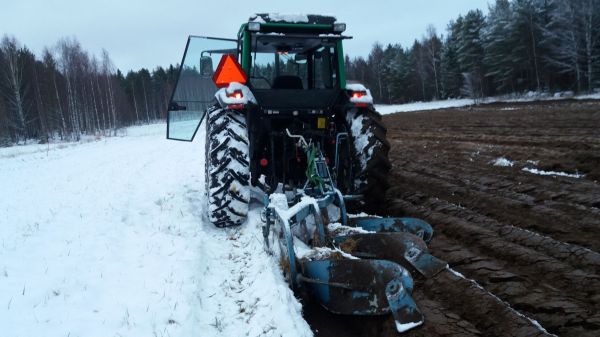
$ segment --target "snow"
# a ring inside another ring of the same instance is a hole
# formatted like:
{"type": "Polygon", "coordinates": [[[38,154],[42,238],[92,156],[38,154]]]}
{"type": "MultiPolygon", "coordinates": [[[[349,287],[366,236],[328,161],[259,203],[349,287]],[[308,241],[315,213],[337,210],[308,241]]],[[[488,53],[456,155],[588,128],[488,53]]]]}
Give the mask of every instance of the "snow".
{"type": "MultiPolygon", "coordinates": [[[[358,154],[368,148],[370,136],[372,135],[369,132],[365,133],[362,132],[364,117],[363,115],[359,115],[355,118],[352,117],[354,116],[350,114],[346,117],[351,120],[351,125],[352,135],[359,135],[355,137],[354,145],[358,154]]],[[[360,156],[360,163],[363,170],[366,168],[367,162],[367,156],[360,156]]],[[[373,151],[373,146],[368,149],[368,158],[370,158],[373,151]]]]}
{"type": "Polygon", "coordinates": [[[204,136],[200,135],[194,143],[176,142],[165,140],[165,123],[127,129],[123,136],[61,146],[34,145],[0,149],[0,219],[0,325],[3,336],[207,336],[312,336],[310,328],[301,315],[301,306],[283,279],[277,261],[265,253],[261,234],[259,209],[251,210],[247,224],[234,229],[217,229],[206,222],[204,194],[204,136]]]}
{"type": "Polygon", "coordinates": [[[360,234],[373,233],[360,227],[357,227],[345,226],[339,223],[330,223],[327,227],[330,233],[334,233],[331,235],[334,237],[338,236],[342,236],[356,234],[360,234]]]}
{"type": "MultiPolygon", "coordinates": [[[[582,178],[586,175],[577,173],[571,173],[552,171],[546,171],[535,168],[527,167],[522,168],[522,172],[523,171],[534,174],[548,176],[561,176],[575,178],[582,178]]],[[[515,162],[503,157],[499,157],[489,163],[495,166],[508,167],[513,167],[515,162]]],[[[539,164],[539,160],[526,160],[527,164],[536,166],[539,164]]]]}
{"type": "Polygon", "coordinates": [[[357,83],[350,83],[346,84],[346,90],[355,91],[360,91],[358,92],[366,91],[367,89],[363,84],[357,83]]]}
{"type": "MultiPolygon", "coordinates": [[[[269,21],[276,22],[300,23],[309,23],[308,16],[303,14],[286,14],[272,13],[268,13],[267,16],[269,21]]],[[[264,20],[258,15],[250,21],[264,23],[264,20]]]]}
{"type": "MultiPolygon", "coordinates": [[[[575,178],[582,178],[586,175],[577,173],[573,174],[564,172],[548,171],[540,170],[536,168],[525,167],[521,170],[534,174],[548,176],[561,176],[575,178]]],[[[495,166],[508,167],[513,167],[515,162],[503,157],[499,157],[489,163],[495,166]]],[[[535,160],[527,160],[526,163],[533,165],[538,165],[539,161],[535,160]]]]}
{"type": "Polygon", "coordinates": [[[357,218],[368,217],[377,218],[381,218],[381,216],[373,215],[368,214],[364,212],[361,212],[357,214],[352,214],[348,213],[348,218],[357,218]]]}
{"type": "Polygon", "coordinates": [[[322,260],[332,258],[336,255],[348,259],[360,259],[337,248],[319,247],[311,248],[298,239],[294,239],[294,252],[298,259],[309,260],[322,260]]]}
{"type": "MultiPolygon", "coordinates": [[[[310,247],[298,236],[294,234],[294,253],[298,259],[313,260],[321,260],[330,258],[333,256],[337,256],[349,259],[359,259],[343,251],[336,247],[332,248],[326,247],[310,247]]],[[[291,207],[288,206],[287,198],[285,194],[281,193],[274,193],[269,196],[270,202],[270,206],[273,206],[281,219],[287,222],[291,219],[296,217],[298,211],[303,209],[312,205],[314,209],[318,209],[318,204],[315,198],[308,196],[302,196],[299,202],[291,207]]],[[[340,225],[339,223],[329,224],[329,228],[351,228],[349,227],[340,225]]],[[[317,229],[313,227],[310,231],[311,238],[314,234],[312,231],[317,229]]],[[[361,233],[367,232],[361,229],[357,229],[356,232],[361,233]]],[[[289,228],[289,222],[285,224],[289,228]]],[[[305,219],[309,220],[310,216],[305,219]]],[[[320,214],[315,215],[320,217],[320,214]]]]}
{"type": "Polygon", "coordinates": [[[514,165],[514,162],[510,160],[503,157],[498,157],[500,158],[497,158],[491,162],[494,166],[511,167],[514,165]]]}
{"type": "Polygon", "coordinates": [[[575,99],[585,100],[586,99],[600,99],[600,92],[596,92],[591,94],[581,95],[573,97],[575,99]]]}
{"type": "Polygon", "coordinates": [[[449,108],[461,107],[468,106],[473,104],[473,99],[450,99],[448,100],[435,101],[427,102],[416,102],[404,104],[394,105],[390,105],[376,104],[375,107],[376,110],[383,115],[390,114],[398,112],[407,112],[427,110],[431,110],[449,108]]]}
{"type": "Polygon", "coordinates": [[[403,324],[396,322],[395,321],[397,331],[401,333],[409,330],[422,324],[423,322],[424,321],[419,321],[417,322],[412,322],[403,324]]]}
{"type": "MultiPolygon", "coordinates": [[[[469,98],[464,98],[460,99],[452,99],[424,102],[414,102],[403,104],[394,104],[390,105],[384,104],[376,104],[375,109],[383,115],[399,112],[407,112],[431,110],[462,107],[474,105],[474,100],[469,98]]],[[[574,96],[573,92],[561,92],[550,95],[549,93],[529,92],[523,95],[509,95],[483,98],[478,101],[483,104],[499,102],[503,102],[507,103],[516,102],[551,101],[567,99],[600,99],[600,92],[596,92],[591,94],[586,94],[574,96]]],[[[501,110],[514,110],[514,108],[504,108],[501,110]]]]}
{"type": "Polygon", "coordinates": [[[251,17],[249,21],[250,22],[266,23],[266,22],[261,16],[257,15],[256,15],[252,17],[251,17]]]}
{"type": "Polygon", "coordinates": [[[577,173],[573,174],[563,172],[539,170],[535,168],[528,168],[526,167],[521,170],[534,174],[548,176],[548,175],[555,176],[561,176],[575,178],[582,178],[586,175],[577,173]]]}
{"type": "Polygon", "coordinates": [[[222,106],[226,105],[230,105],[241,104],[245,105],[249,102],[256,104],[257,102],[253,94],[250,89],[246,86],[237,82],[233,82],[228,85],[228,87],[219,89],[215,94],[215,96],[222,106]],[[232,94],[237,91],[241,91],[242,95],[239,98],[227,96],[232,94]]]}

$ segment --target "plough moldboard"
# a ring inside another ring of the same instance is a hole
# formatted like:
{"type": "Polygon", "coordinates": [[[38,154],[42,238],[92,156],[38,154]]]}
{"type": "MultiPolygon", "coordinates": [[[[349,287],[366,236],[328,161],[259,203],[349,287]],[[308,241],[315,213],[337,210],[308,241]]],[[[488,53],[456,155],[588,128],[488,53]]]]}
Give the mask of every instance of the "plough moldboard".
{"type": "Polygon", "coordinates": [[[429,279],[447,267],[447,263],[429,254],[426,243],[432,239],[433,231],[428,223],[420,219],[408,218],[352,217],[346,213],[344,197],[336,187],[331,178],[324,158],[316,147],[299,136],[288,135],[298,139],[298,146],[303,148],[311,159],[307,172],[307,181],[303,189],[287,190],[280,184],[270,196],[257,187],[253,191],[253,197],[264,204],[263,221],[263,234],[267,251],[279,257],[286,278],[292,289],[311,294],[323,307],[334,313],[352,315],[375,315],[392,314],[398,331],[402,332],[422,324],[424,319],[412,297],[413,283],[411,272],[418,272],[429,279]]]}

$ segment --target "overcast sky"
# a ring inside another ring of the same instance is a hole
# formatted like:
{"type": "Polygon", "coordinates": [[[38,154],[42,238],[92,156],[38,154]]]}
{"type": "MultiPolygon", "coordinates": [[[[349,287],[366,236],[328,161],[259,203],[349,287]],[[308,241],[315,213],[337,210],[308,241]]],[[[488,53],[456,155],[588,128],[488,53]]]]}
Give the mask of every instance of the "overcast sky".
{"type": "Polygon", "coordinates": [[[251,1],[223,0],[217,1],[144,0],[0,0],[0,35],[12,35],[39,55],[44,46],[53,46],[60,37],[75,36],[85,49],[97,55],[105,48],[118,68],[125,72],[130,69],[148,68],[180,62],[188,34],[234,38],[241,23],[245,22],[251,14],[258,12],[272,12],[335,15],[339,21],[347,23],[346,34],[355,38],[345,42],[345,52],[353,56],[366,56],[375,40],[384,43],[400,43],[404,46],[410,46],[415,38],[422,37],[428,24],[433,24],[440,33],[444,33],[448,22],[471,9],[479,8],[487,14],[488,0],[394,0],[387,1],[321,0],[281,0],[251,1]]]}

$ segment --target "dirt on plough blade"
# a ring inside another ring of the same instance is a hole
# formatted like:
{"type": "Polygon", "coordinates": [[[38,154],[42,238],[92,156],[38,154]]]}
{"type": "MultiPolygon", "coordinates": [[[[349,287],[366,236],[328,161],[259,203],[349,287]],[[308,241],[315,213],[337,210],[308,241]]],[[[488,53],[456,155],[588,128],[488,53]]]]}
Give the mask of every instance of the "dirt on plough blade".
{"type": "MultiPolygon", "coordinates": [[[[416,282],[413,296],[425,316],[425,324],[403,335],[410,336],[539,336],[551,334],[562,336],[600,336],[600,101],[556,101],[552,102],[492,104],[474,107],[397,114],[384,117],[392,150],[391,188],[387,196],[387,216],[409,216],[422,218],[433,225],[434,236],[429,248],[432,254],[449,262],[449,269],[428,280],[413,273],[416,282]]],[[[305,309],[306,317],[318,336],[340,335],[349,336],[397,336],[391,318],[338,317],[327,313],[309,303],[305,309]]]]}

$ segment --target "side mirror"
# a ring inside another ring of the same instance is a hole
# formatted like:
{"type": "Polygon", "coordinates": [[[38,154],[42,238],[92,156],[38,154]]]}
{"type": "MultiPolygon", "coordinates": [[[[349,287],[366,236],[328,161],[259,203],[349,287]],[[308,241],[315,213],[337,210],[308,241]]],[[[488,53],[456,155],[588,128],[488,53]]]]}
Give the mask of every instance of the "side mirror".
{"type": "Polygon", "coordinates": [[[212,77],[214,73],[213,66],[212,58],[209,56],[202,56],[200,59],[200,73],[201,77],[212,77]]]}

